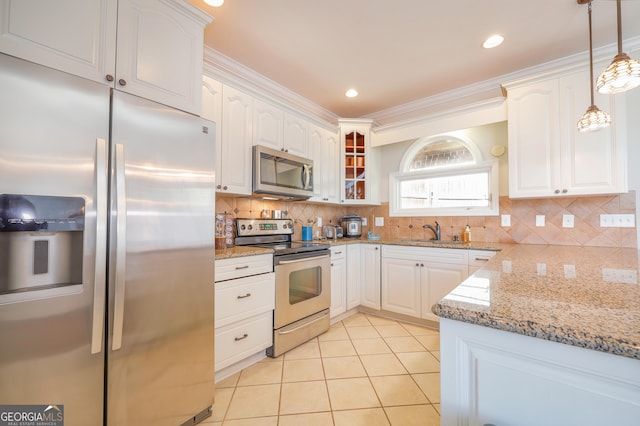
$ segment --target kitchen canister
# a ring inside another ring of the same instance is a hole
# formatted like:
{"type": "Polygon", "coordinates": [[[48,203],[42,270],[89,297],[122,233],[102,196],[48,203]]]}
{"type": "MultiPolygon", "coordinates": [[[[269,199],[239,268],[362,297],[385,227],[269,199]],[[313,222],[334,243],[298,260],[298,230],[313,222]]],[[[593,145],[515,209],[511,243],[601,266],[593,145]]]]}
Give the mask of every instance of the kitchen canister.
{"type": "Polygon", "coordinates": [[[302,241],[312,241],[313,237],[313,227],[311,226],[302,226],[302,241]]]}

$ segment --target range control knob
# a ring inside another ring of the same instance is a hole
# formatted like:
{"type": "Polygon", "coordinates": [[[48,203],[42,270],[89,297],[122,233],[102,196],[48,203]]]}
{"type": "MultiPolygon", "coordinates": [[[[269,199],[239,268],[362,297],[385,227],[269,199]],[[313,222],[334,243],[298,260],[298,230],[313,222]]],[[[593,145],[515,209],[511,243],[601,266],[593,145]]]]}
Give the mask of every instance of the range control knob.
{"type": "Polygon", "coordinates": [[[253,229],[253,226],[252,225],[248,225],[248,229],[251,230],[253,229]]]}
{"type": "Polygon", "coordinates": [[[241,230],[245,230],[246,228],[246,226],[245,225],[241,225],[240,228],[241,230]]]}

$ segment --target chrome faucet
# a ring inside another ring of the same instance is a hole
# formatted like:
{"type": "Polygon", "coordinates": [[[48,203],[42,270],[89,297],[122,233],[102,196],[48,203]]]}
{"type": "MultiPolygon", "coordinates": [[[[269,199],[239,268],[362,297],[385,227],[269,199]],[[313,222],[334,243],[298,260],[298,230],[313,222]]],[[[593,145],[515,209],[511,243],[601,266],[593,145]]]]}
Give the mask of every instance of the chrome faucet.
{"type": "Polygon", "coordinates": [[[425,229],[429,229],[434,233],[435,237],[436,238],[432,238],[432,240],[440,241],[441,239],[441,229],[439,224],[436,220],[435,224],[435,228],[431,225],[425,224],[427,225],[423,225],[424,230],[425,229]]]}

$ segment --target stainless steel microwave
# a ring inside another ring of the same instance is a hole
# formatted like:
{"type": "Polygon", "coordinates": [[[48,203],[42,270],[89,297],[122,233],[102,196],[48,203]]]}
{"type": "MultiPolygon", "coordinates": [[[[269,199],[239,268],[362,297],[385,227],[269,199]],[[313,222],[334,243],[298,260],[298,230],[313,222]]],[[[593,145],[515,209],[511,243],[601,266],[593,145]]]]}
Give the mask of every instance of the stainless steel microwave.
{"type": "Polygon", "coordinates": [[[307,199],[313,196],[313,161],[293,154],[259,145],[254,145],[253,150],[253,193],[258,196],[291,199],[307,199]]]}

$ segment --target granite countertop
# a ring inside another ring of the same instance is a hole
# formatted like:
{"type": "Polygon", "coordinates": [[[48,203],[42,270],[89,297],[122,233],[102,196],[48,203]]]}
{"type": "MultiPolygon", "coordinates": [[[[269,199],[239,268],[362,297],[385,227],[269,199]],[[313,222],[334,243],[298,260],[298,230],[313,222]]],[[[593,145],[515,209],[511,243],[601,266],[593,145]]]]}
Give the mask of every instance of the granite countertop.
{"type": "Polygon", "coordinates": [[[334,246],[358,243],[396,245],[415,247],[422,247],[443,248],[483,250],[499,251],[513,246],[514,244],[497,243],[487,242],[471,242],[467,243],[448,241],[421,240],[401,239],[390,239],[370,240],[365,235],[361,238],[324,239],[310,241],[313,243],[326,244],[334,246]]]}
{"type": "Polygon", "coordinates": [[[215,250],[215,260],[233,258],[245,256],[249,256],[265,254],[272,254],[274,253],[273,249],[261,247],[249,246],[235,246],[233,247],[229,247],[223,250],[215,250]]]}
{"type": "Polygon", "coordinates": [[[640,251],[635,249],[536,245],[517,244],[505,248],[459,286],[432,307],[433,312],[441,317],[470,323],[632,358],[640,359],[640,287],[639,283],[640,251]]]}

